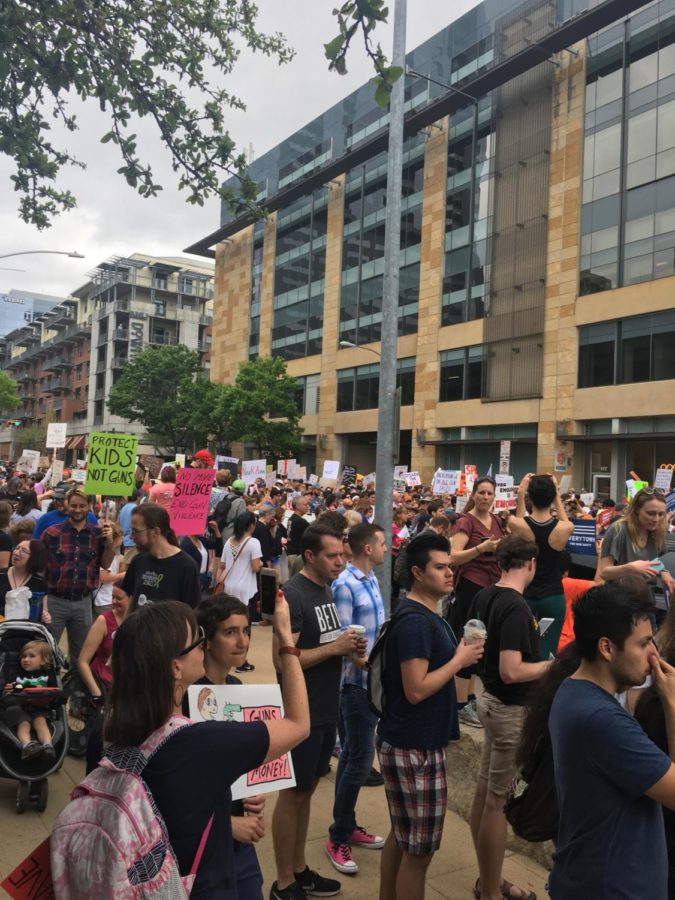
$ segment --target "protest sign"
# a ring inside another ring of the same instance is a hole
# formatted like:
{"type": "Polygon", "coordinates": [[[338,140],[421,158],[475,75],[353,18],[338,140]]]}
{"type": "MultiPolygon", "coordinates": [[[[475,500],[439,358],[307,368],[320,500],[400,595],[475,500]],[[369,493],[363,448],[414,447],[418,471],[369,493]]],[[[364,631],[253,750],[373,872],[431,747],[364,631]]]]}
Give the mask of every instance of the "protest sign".
{"type": "Polygon", "coordinates": [[[463,512],[468,502],[469,498],[467,495],[457,495],[456,502],[455,511],[458,515],[463,512]]]}
{"type": "Polygon", "coordinates": [[[216,469],[219,470],[223,469],[230,471],[233,481],[238,477],[238,467],[239,459],[233,457],[221,455],[217,455],[215,458],[216,469]]]}
{"type": "Polygon", "coordinates": [[[568,543],[567,548],[569,552],[575,554],[592,556],[596,555],[596,525],[594,520],[590,519],[571,519],[574,526],[574,531],[570,537],[568,543]]]}
{"type": "Polygon", "coordinates": [[[675,511],[675,490],[669,493],[666,497],[666,511],[669,512],[675,511]]]}
{"type": "Polygon", "coordinates": [[[48,425],[47,430],[46,447],[56,449],[65,447],[67,426],[67,423],[53,422],[48,425]]]}
{"type": "Polygon", "coordinates": [[[628,499],[632,499],[641,490],[649,486],[648,482],[630,478],[630,479],[626,480],[626,495],[628,499]]]}
{"type": "Polygon", "coordinates": [[[510,467],[511,445],[511,440],[500,440],[500,446],[499,469],[500,474],[508,474],[510,467]]]}
{"type": "Polygon", "coordinates": [[[71,479],[77,483],[84,484],[86,479],[86,471],[83,469],[72,469],[71,472],[71,479]]]}
{"type": "Polygon", "coordinates": [[[406,488],[405,480],[395,478],[393,481],[393,490],[396,490],[400,492],[405,492],[406,488]]]}
{"type": "Polygon", "coordinates": [[[567,461],[567,450],[557,450],[554,454],[554,471],[559,473],[566,472],[568,468],[567,461]]]}
{"type": "MultiPolygon", "coordinates": [[[[261,685],[215,685],[209,686],[191,685],[188,690],[190,717],[197,722],[214,720],[219,721],[243,722],[266,721],[283,718],[283,706],[280,689],[277,684],[261,685]]],[[[250,771],[235,781],[231,787],[233,800],[296,786],[291,754],[285,754],[277,759],[250,771]]]]}
{"type": "Polygon", "coordinates": [[[322,479],[337,480],[339,476],[340,465],[340,461],[332,460],[324,460],[323,466],[322,479]]]}
{"type": "Polygon", "coordinates": [[[171,527],[177,535],[192,535],[203,534],[205,530],[211,493],[216,470],[187,467],[179,470],[176,477],[176,484],[170,507],[170,521],[171,527]]]}
{"type": "Polygon", "coordinates": [[[570,475],[564,475],[560,480],[559,489],[561,494],[565,494],[570,488],[572,479],[570,475]]]}
{"type": "Polygon", "coordinates": [[[319,477],[315,474],[310,474],[309,477],[309,483],[313,486],[317,486],[319,482],[319,477]]]}
{"type": "Polygon", "coordinates": [[[408,467],[405,465],[399,465],[394,467],[394,476],[393,474],[394,479],[405,481],[405,475],[408,471],[408,467]]]}
{"type": "Polygon", "coordinates": [[[33,850],[0,884],[9,896],[15,900],[54,900],[55,896],[52,880],[50,857],[50,838],[48,837],[33,850]]]}
{"type": "Polygon", "coordinates": [[[30,474],[37,472],[39,467],[40,455],[40,451],[28,450],[23,450],[20,459],[19,459],[16,467],[30,474]]]}
{"type": "Polygon", "coordinates": [[[405,484],[409,487],[421,486],[422,482],[418,471],[414,471],[406,473],[405,478],[405,484]]]}
{"type": "Polygon", "coordinates": [[[495,476],[495,482],[498,487],[513,487],[514,483],[514,477],[510,475],[501,473],[495,476]]]}
{"type": "Polygon", "coordinates": [[[432,494],[455,494],[458,490],[461,472],[458,470],[446,470],[438,469],[434,475],[432,483],[432,494]]]}
{"type": "Polygon", "coordinates": [[[91,433],[89,439],[85,488],[86,493],[114,496],[130,496],[135,486],[134,478],[138,441],[138,437],[114,433],[91,433]]]}
{"type": "Polygon", "coordinates": [[[64,461],[55,459],[52,463],[51,470],[52,468],[51,481],[51,485],[56,485],[60,483],[63,479],[64,467],[64,461]]]}
{"type": "Polygon", "coordinates": [[[277,473],[283,477],[292,477],[291,471],[296,465],[296,459],[283,459],[277,461],[277,473]]]}
{"type": "Polygon", "coordinates": [[[591,507],[595,499],[595,494],[591,492],[589,493],[580,493],[580,499],[582,503],[585,507],[591,507]]]}
{"type": "Polygon", "coordinates": [[[186,467],[186,453],[177,453],[175,459],[176,463],[181,467],[186,467]]]}
{"type": "Polygon", "coordinates": [[[343,468],[342,477],[341,481],[344,486],[356,484],[357,468],[354,466],[346,465],[343,468]]]}
{"type": "Polygon", "coordinates": [[[654,487],[667,493],[670,491],[673,473],[673,469],[661,468],[657,468],[654,483],[654,487]]]}
{"type": "Polygon", "coordinates": [[[266,474],[266,459],[259,459],[257,460],[247,460],[242,462],[242,479],[247,486],[254,484],[257,478],[262,478],[264,481],[266,474]]]}
{"type": "Polygon", "coordinates": [[[517,487],[513,486],[497,486],[495,493],[494,512],[505,509],[514,510],[517,505],[517,487]]]}
{"type": "Polygon", "coordinates": [[[376,487],[376,474],[377,473],[373,472],[363,476],[363,487],[364,489],[376,487]]]}
{"type": "Polygon", "coordinates": [[[270,489],[275,486],[275,483],[277,479],[277,475],[273,472],[267,474],[265,479],[266,489],[270,489]]]}
{"type": "Polygon", "coordinates": [[[307,481],[307,471],[305,466],[297,466],[296,464],[295,468],[293,478],[300,481],[305,482],[307,481]]]}

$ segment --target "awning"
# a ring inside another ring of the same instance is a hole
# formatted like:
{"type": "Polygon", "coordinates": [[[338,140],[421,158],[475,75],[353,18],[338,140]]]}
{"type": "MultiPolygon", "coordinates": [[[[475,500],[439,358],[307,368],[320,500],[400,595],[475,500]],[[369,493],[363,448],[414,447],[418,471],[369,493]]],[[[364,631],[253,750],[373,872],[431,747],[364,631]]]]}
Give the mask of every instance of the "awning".
{"type": "Polygon", "coordinates": [[[65,449],[74,449],[72,450],[82,449],[86,446],[87,436],[85,435],[78,436],[74,436],[66,439],[65,449]]]}

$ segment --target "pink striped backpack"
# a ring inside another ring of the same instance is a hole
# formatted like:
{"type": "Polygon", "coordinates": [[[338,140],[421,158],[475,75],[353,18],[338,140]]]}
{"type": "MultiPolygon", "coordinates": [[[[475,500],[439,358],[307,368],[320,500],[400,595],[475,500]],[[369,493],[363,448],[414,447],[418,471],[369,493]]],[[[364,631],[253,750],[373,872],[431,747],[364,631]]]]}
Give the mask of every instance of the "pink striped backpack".
{"type": "Polygon", "coordinates": [[[189,897],[213,821],[212,816],[203,832],[189,876],[181,877],[163,820],[142,777],[143,770],[151,758],[174,734],[194,723],[177,715],[152,734],[140,747],[126,748],[113,746],[106,753],[98,768],[73,790],[70,802],[57,817],[50,839],[50,857],[55,900],[151,900],[184,900],[189,897]]]}

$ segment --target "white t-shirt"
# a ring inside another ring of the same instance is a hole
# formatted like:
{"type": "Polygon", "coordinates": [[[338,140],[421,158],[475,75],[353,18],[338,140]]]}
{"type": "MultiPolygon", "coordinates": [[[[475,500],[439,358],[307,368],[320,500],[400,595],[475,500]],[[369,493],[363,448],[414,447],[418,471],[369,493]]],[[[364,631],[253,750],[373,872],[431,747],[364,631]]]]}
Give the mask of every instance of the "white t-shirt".
{"type": "MultiPolygon", "coordinates": [[[[94,605],[97,607],[106,607],[112,605],[112,595],[114,584],[112,581],[107,583],[101,583],[100,587],[95,595],[94,605]]],[[[123,557],[116,553],[108,570],[109,574],[118,574],[120,562],[123,557]]]]}
{"type": "Polygon", "coordinates": [[[239,599],[247,605],[257,592],[258,588],[256,575],[251,566],[252,561],[262,559],[262,552],[260,543],[258,539],[252,537],[247,539],[241,545],[234,545],[231,538],[225,543],[221,558],[225,568],[225,576],[223,590],[227,593],[239,599]]]}

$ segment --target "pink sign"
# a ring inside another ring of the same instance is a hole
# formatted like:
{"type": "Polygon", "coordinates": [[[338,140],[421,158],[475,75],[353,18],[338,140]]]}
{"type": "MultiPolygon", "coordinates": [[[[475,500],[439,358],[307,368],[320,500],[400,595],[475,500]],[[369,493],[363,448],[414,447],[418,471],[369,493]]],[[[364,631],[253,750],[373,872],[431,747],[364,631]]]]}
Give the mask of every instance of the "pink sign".
{"type": "MultiPolygon", "coordinates": [[[[281,757],[263,764],[247,773],[247,785],[251,786],[292,778],[287,753],[281,757]]],[[[277,720],[282,718],[280,706],[259,706],[244,708],[244,722],[277,720]]]]}
{"type": "Polygon", "coordinates": [[[207,469],[184,467],[177,472],[176,485],[170,509],[170,520],[171,526],[177,535],[200,535],[205,531],[211,493],[214,482],[215,469],[207,469]]]}

